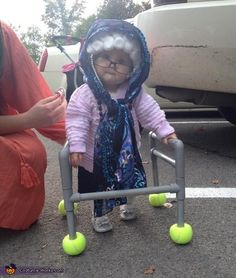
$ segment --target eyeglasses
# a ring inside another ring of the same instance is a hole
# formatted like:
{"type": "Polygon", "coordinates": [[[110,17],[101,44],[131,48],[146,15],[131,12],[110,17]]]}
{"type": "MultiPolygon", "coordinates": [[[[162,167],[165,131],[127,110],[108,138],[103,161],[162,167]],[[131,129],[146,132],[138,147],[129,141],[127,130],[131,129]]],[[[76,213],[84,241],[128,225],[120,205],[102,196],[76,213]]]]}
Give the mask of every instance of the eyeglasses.
{"type": "Polygon", "coordinates": [[[125,64],[121,62],[115,62],[109,59],[109,57],[105,56],[96,56],[94,60],[94,64],[100,67],[105,68],[114,68],[115,71],[121,74],[127,74],[131,72],[133,67],[125,64]]]}

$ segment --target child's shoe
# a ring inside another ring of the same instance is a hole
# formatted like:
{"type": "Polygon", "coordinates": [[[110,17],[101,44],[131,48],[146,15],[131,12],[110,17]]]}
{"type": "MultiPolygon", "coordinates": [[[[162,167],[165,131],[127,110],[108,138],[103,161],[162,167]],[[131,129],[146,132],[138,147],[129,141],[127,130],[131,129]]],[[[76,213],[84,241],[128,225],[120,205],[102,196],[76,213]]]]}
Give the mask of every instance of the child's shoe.
{"type": "Polygon", "coordinates": [[[102,233],[112,230],[112,228],[113,228],[111,223],[109,219],[105,214],[104,216],[98,217],[92,217],[92,222],[94,230],[99,233],[102,233]]]}
{"type": "Polygon", "coordinates": [[[134,206],[129,204],[124,204],[126,205],[121,205],[120,208],[120,216],[122,220],[132,220],[136,218],[137,217],[136,212],[134,206]]]}

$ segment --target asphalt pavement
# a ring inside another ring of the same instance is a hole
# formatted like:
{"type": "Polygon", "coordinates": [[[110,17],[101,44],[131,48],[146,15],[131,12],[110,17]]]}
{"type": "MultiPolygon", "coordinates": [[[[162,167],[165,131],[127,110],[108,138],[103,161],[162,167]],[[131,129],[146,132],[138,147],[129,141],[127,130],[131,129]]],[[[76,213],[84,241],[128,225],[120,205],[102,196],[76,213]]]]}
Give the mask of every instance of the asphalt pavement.
{"type": "MultiPolygon", "coordinates": [[[[188,245],[181,246],[174,243],[170,240],[168,231],[170,226],[176,222],[176,203],[174,199],[167,200],[172,204],[172,208],[153,208],[148,203],[148,196],[138,196],[135,203],[138,215],[138,219],[128,222],[121,221],[119,217],[119,211],[117,208],[109,215],[114,227],[112,232],[101,234],[94,232],[91,225],[89,202],[81,202],[79,208],[77,230],[85,235],[87,240],[87,248],[83,254],[72,257],[64,254],[61,244],[62,239],[68,233],[66,219],[57,214],[57,204],[62,198],[62,193],[58,160],[58,151],[62,148],[49,140],[43,139],[48,153],[48,167],[46,175],[46,200],[44,209],[40,218],[29,230],[23,232],[0,229],[0,277],[5,277],[5,266],[15,265],[18,270],[25,271],[24,275],[16,271],[15,277],[24,277],[109,278],[141,278],[145,277],[166,278],[234,278],[236,271],[236,225],[235,216],[236,204],[235,199],[213,198],[197,198],[185,199],[185,222],[191,224],[194,232],[193,239],[188,245]]],[[[185,144],[186,187],[235,187],[236,169],[235,171],[236,155],[235,143],[236,137],[236,129],[228,124],[220,126],[212,131],[211,126],[176,125],[174,125],[185,144]],[[230,138],[225,141],[232,146],[230,151],[222,141],[228,132],[230,138]],[[222,128],[225,133],[223,137],[215,137],[221,135],[222,128]],[[218,178],[219,184],[212,182],[218,178]]],[[[144,131],[142,155],[150,184],[152,183],[148,141],[147,135],[144,131]]],[[[174,176],[172,168],[160,162],[160,180],[165,184],[172,183],[174,176]]],[[[162,151],[172,154],[168,148],[161,146],[162,151]]]]}

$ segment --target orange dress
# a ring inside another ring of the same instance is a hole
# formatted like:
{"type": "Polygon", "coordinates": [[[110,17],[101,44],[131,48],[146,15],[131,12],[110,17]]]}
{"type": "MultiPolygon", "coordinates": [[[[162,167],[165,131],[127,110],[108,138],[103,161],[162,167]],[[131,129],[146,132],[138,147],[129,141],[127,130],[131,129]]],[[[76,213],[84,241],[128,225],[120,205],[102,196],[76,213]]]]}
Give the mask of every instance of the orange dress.
{"type": "MultiPolygon", "coordinates": [[[[45,198],[44,181],[44,176],[46,169],[47,161],[45,148],[33,130],[26,130],[18,133],[4,135],[0,136],[0,228],[6,228],[18,230],[26,229],[34,222],[38,219],[43,207],[45,198]]],[[[29,55],[27,51],[15,34],[5,23],[0,22],[0,115],[8,115],[25,112],[40,100],[52,95],[52,93],[38,70],[36,65],[29,55]]],[[[41,134],[55,141],[61,142],[65,137],[65,130],[64,119],[55,124],[45,128],[36,129],[41,134]]]]}

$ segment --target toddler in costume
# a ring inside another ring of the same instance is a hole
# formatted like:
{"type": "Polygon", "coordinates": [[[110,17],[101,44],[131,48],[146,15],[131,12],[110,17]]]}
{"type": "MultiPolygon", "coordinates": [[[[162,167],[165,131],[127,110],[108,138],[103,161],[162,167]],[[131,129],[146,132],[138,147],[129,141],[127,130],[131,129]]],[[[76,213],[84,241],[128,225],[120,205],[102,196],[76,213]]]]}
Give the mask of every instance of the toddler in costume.
{"type": "MultiPolygon", "coordinates": [[[[166,119],[164,113],[154,99],[143,90],[142,85],[148,76],[150,64],[150,57],[144,37],[140,30],[128,22],[112,19],[96,20],[89,30],[80,55],[80,61],[84,74],[85,84],[76,89],[72,96],[68,105],[66,119],[66,128],[70,151],[70,162],[73,167],[78,167],[79,193],[138,188],[146,187],[146,178],[139,152],[140,140],[139,123],[146,129],[154,131],[160,140],[167,144],[169,139],[176,139],[175,132],[166,119]]],[[[92,223],[96,232],[106,232],[112,229],[112,225],[106,214],[116,206],[120,206],[120,215],[122,220],[130,220],[136,218],[136,213],[131,198],[122,197],[108,200],[93,200],[92,223]]]]}

